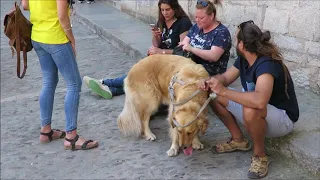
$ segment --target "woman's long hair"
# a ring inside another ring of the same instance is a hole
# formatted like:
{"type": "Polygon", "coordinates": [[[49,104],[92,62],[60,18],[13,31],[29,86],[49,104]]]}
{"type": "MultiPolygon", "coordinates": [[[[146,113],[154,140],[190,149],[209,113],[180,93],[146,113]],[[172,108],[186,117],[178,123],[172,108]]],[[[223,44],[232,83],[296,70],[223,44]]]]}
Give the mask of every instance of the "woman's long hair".
{"type": "Polygon", "coordinates": [[[283,57],[277,46],[271,42],[270,43],[271,36],[269,31],[262,32],[260,28],[256,25],[252,23],[246,23],[241,26],[240,24],[239,31],[239,32],[237,36],[238,41],[243,41],[245,49],[250,52],[252,53],[256,53],[258,57],[264,56],[272,58],[274,60],[279,61],[282,67],[285,74],[285,92],[288,98],[289,98],[288,91],[287,93],[288,82],[288,78],[290,78],[290,74],[288,69],[283,62],[283,57]]]}
{"type": "Polygon", "coordinates": [[[167,4],[174,10],[175,14],[174,16],[178,19],[182,17],[185,17],[189,19],[190,20],[189,18],[179,3],[178,0],[159,0],[158,5],[158,20],[157,24],[158,26],[161,30],[161,32],[163,28],[162,25],[163,24],[165,23],[165,19],[161,12],[161,4],[167,4]]]}

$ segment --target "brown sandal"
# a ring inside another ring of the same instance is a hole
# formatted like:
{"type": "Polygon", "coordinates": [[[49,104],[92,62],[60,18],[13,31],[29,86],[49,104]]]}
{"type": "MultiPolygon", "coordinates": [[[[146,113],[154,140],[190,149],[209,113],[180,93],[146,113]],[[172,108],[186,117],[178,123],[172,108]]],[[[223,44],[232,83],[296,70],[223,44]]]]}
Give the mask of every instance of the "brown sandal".
{"type": "Polygon", "coordinates": [[[248,140],[244,138],[243,141],[244,142],[237,142],[231,139],[230,137],[230,140],[226,142],[222,143],[212,147],[212,149],[211,149],[213,153],[223,153],[237,151],[237,150],[242,151],[247,151],[251,150],[252,147],[248,140]]]}
{"type": "Polygon", "coordinates": [[[70,145],[69,146],[65,146],[65,149],[74,151],[77,150],[86,150],[98,147],[98,143],[91,145],[93,146],[88,146],[88,143],[95,142],[91,140],[89,140],[85,141],[82,145],[76,145],[77,140],[78,142],[79,136],[78,134],[74,139],[71,139],[65,138],[66,141],[70,142],[70,145]]]}
{"type": "Polygon", "coordinates": [[[66,133],[65,132],[58,129],[50,129],[52,130],[48,133],[46,133],[40,132],[40,135],[43,135],[48,137],[48,140],[40,141],[40,143],[48,143],[52,141],[57,139],[61,139],[65,137],[66,135],[66,133]],[[53,137],[53,135],[54,131],[61,132],[62,132],[60,136],[58,137],[53,137]]]}

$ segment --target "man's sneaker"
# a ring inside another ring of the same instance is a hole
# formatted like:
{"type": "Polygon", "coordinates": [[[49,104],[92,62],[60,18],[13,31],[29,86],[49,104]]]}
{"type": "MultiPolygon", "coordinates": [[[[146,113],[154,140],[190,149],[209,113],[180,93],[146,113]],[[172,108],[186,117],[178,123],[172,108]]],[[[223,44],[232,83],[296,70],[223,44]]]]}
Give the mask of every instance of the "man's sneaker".
{"type": "Polygon", "coordinates": [[[83,0],[78,0],[79,3],[83,3],[85,1],[83,0]]]}
{"type": "Polygon", "coordinates": [[[112,93],[109,88],[108,86],[102,84],[102,80],[98,80],[93,78],[87,77],[89,76],[85,76],[84,75],[83,80],[88,87],[95,93],[107,99],[111,99],[112,97],[112,93]]]}
{"type": "Polygon", "coordinates": [[[93,0],[87,0],[87,4],[90,4],[96,2],[93,0]]]}
{"type": "Polygon", "coordinates": [[[253,156],[251,162],[251,166],[249,170],[248,171],[248,175],[247,173],[248,178],[253,179],[259,179],[264,177],[267,176],[268,170],[269,161],[267,156],[261,157],[257,156],[253,156]]]}

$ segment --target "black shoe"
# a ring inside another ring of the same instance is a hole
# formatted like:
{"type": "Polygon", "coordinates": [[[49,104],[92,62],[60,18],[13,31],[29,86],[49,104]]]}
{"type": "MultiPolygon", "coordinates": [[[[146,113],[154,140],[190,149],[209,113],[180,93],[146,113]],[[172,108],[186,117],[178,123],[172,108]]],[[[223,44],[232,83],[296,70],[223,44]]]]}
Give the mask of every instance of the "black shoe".
{"type": "Polygon", "coordinates": [[[79,3],[83,3],[85,1],[83,0],[78,0],[79,3]]]}
{"type": "Polygon", "coordinates": [[[87,0],[87,4],[90,4],[96,2],[93,0],[87,0]]]}

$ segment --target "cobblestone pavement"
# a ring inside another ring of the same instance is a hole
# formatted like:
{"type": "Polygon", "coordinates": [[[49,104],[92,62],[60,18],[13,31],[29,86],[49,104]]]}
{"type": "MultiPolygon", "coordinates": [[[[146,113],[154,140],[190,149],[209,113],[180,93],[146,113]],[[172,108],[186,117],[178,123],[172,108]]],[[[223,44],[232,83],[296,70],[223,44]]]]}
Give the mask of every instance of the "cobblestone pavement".
{"type": "MultiPolygon", "coordinates": [[[[205,149],[201,151],[195,151],[192,156],[185,156],[181,154],[176,157],[167,157],[166,152],[170,146],[170,140],[168,134],[168,126],[165,115],[155,116],[151,122],[151,129],[157,137],[156,142],[148,142],[142,139],[138,140],[127,139],[122,137],[117,127],[116,118],[123,108],[124,96],[115,97],[111,100],[106,100],[93,95],[83,84],[79,110],[78,130],[81,135],[99,141],[100,145],[96,150],[71,152],[63,149],[63,140],[52,142],[44,145],[39,143],[38,139],[40,130],[38,97],[41,87],[41,73],[38,60],[34,51],[28,54],[29,61],[27,75],[21,80],[16,77],[15,72],[16,65],[15,58],[12,58],[7,38],[1,32],[1,179],[144,179],[245,179],[247,170],[250,164],[251,152],[242,153],[238,152],[229,154],[213,155],[209,149],[216,143],[226,139],[230,134],[217,119],[210,115],[210,128],[206,135],[200,138],[205,145],[205,149]]],[[[105,77],[116,77],[127,72],[135,62],[121,51],[88,30],[78,23],[74,23],[74,32],[76,40],[78,65],[82,76],[87,75],[98,78],[105,77]]],[[[268,179],[309,179],[313,177],[301,171],[289,160],[274,155],[270,156],[272,162],[270,168],[268,179]]],[[[60,77],[55,100],[52,124],[54,128],[64,129],[65,122],[63,105],[65,92],[65,84],[62,77],[60,77]]],[[[12,2],[1,1],[1,18],[4,14],[10,7],[12,2]]]]}

